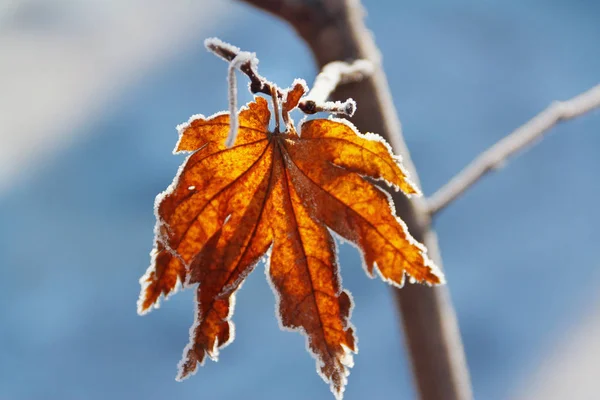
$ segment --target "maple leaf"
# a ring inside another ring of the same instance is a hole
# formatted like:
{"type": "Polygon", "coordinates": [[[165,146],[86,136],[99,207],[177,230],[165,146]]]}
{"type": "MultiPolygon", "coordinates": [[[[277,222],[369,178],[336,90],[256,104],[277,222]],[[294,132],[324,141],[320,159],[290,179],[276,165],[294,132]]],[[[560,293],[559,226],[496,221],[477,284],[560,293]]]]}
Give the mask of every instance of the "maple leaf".
{"type": "Polygon", "coordinates": [[[167,190],[156,198],[156,234],[151,265],[141,280],[142,290],[138,306],[138,313],[144,313],[182,285],[186,287],[196,285],[196,314],[189,345],[185,348],[177,379],[181,380],[193,373],[206,357],[217,360],[219,351],[234,339],[234,328],[231,318],[234,308],[236,291],[261,258],[268,253],[267,274],[277,298],[280,322],[283,327],[303,332],[307,338],[308,347],[317,361],[317,371],[330,386],[336,397],[341,398],[357,346],[353,327],[349,321],[352,305],[350,294],[341,288],[334,240],[328,228],[355,244],[362,252],[367,273],[372,277],[376,270],[386,282],[402,287],[406,273],[416,281],[429,284],[441,284],[443,276],[427,257],[425,248],[410,236],[404,223],[396,217],[389,196],[366,179],[383,180],[391,186],[408,194],[419,194],[387,144],[376,134],[362,135],[344,119],[315,119],[302,123],[299,135],[288,115],[297,105],[305,90],[305,84],[298,82],[283,97],[282,114],[287,127],[285,132],[269,131],[271,115],[265,98],[257,97],[239,112],[239,127],[234,145],[229,149],[225,144],[230,130],[230,119],[228,113],[219,113],[207,118],[198,115],[179,128],[180,138],[174,152],[192,152],[167,190]]]}

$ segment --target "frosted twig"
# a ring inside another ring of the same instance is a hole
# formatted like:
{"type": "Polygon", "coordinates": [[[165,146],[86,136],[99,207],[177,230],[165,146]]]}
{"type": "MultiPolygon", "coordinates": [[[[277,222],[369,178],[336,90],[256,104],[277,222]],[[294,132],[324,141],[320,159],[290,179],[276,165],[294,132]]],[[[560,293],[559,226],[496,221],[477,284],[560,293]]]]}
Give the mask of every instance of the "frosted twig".
{"type": "Polygon", "coordinates": [[[247,63],[252,63],[252,60],[256,59],[255,54],[247,52],[239,52],[230,62],[228,70],[228,96],[229,104],[230,126],[230,131],[226,143],[226,147],[231,147],[234,143],[237,135],[238,127],[237,100],[237,94],[236,69],[239,69],[242,64],[247,63]]]}
{"type": "Polygon", "coordinates": [[[237,47],[222,41],[217,38],[210,38],[205,40],[205,46],[207,49],[228,62],[231,62],[241,53],[253,54],[252,58],[241,61],[237,67],[241,72],[247,75],[250,80],[250,91],[254,94],[261,93],[271,96],[271,88],[275,86],[265,78],[260,75],[257,70],[258,60],[254,55],[255,53],[243,52],[237,47]]]}
{"type": "Polygon", "coordinates": [[[217,38],[207,38],[204,43],[206,48],[229,63],[228,74],[228,93],[230,124],[230,131],[226,143],[226,147],[230,147],[234,144],[237,134],[238,126],[237,103],[237,84],[235,72],[238,69],[250,78],[250,89],[252,93],[263,93],[271,95],[274,86],[264,78],[258,74],[257,69],[258,60],[254,53],[243,51],[239,48],[228,43],[224,42],[217,38]]]}
{"type": "Polygon", "coordinates": [[[238,58],[237,56],[229,63],[228,74],[228,98],[229,106],[230,126],[230,130],[227,139],[225,143],[226,147],[231,147],[235,141],[237,134],[238,125],[237,106],[237,86],[235,70],[237,63],[238,58]]]}
{"type": "Polygon", "coordinates": [[[322,70],[317,76],[313,87],[306,97],[300,101],[298,106],[305,114],[312,114],[323,111],[344,114],[349,116],[353,115],[356,109],[356,102],[352,99],[348,99],[343,102],[338,101],[334,102],[326,101],[331,93],[341,84],[359,81],[373,72],[373,67],[372,63],[366,60],[357,60],[350,64],[339,61],[332,62],[324,66],[322,70]]]}
{"type": "Polygon", "coordinates": [[[532,119],[495,144],[476,158],[459,173],[427,200],[427,210],[430,215],[435,215],[457,198],[487,173],[502,166],[507,159],[542,137],[551,128],[559,122],[575,118],[596,108],[600,107],[600,84],[566,101],[552,103],[551,105],[532,119]]]}

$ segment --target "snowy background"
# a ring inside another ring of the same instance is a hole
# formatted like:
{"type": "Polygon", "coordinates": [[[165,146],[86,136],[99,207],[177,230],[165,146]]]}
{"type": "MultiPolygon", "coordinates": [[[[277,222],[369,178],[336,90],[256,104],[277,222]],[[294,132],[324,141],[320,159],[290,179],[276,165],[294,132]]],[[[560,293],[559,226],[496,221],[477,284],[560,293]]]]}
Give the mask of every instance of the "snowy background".
{"type": "MultiPolygon", "coordinates": [[[[210,114],[226,108],[226,64],[203,50],[205,37],[216,36],[259,54],[261,74],[285,87],[297,76],[312,81],[316,72],[308,51],[286,25],[241,3],[225,1],[165,1],[3,0],[0,11],[0,399],[239,399],[333,399],[319,376],[299,334],[278,331],[273,296],[259,265],[240,292],[234,317],[237,333],[234,343],[222,351],[219,363],[210,362],[195,376],[181,384],[173,380],[193,317],[192,292],[179,293],[146,317],[137,316],[138,279],[147,268],[152,241],[154,196],[168,185],[183,158],[170,154],[178,135],[174,127],[196,113],[210,114]]],[[[557,127],[542,143],[483,181],[441,214],[436,223],[448,279],[462,330],[477,399],[594,399],[600,389],[597,371],[600,366],[600,264],[598,253],[600,213],[600,111],[557,127]]],[[[425,2],[365,0],[369,24],[382,51],[395,103],[426,194],[432,193],[479,153],[554,101],[569,98],[600,82],[600,3],[592,0],[429,1],[425,2]]],[[[357,303],[352,319],[357,329],[360,350],[346,392],[346,399],[414,398],[414,394],[389,288],[383,282],[365,278],[356,250],[343,244],[340,254],[344,283],[357,303]]]]}

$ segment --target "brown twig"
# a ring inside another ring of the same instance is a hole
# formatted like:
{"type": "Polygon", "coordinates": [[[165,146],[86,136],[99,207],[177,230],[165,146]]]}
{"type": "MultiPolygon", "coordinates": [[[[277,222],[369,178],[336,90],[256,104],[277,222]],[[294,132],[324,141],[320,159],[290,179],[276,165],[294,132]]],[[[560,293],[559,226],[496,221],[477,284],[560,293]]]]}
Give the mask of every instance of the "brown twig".
{"type": "MultiPolygon", "coordinates": [[[[368,61],[358,60],[351,64],[338,61],[326,65],[318,76],[313,87],[306,97],[299,102],[298,108],[306,114],[314,114],[318,112],[327,112],[352,116],[356,109],[356,103],[350,97],[344,101],[329,102],[327,99],[333,90],[339,85],[351,82],[356,82],[362,79],[372,71],[372,65],[368,61]]],[[[228,140],[229,148],[235,138],[235,129],[237,129],[237,120],[235,115],[236,105],[236,94],[237,90],[234,70],[238,69],[249,77],[250,82],[249,87],[250,92],[254,94],[262,93],[271,96],[275,102],[281,100],[284,96],[284,91],[276,85],[265,78],[258,73],[258,60],[254,53],[246,52],[237,47],[216,38],[205,39],[205,47],[212,52],[229,63],[229,72],[228,70],[230,115],[232,115],[232,133],[228,140]]]]}
{"type": "MultiPolygon", "coordinates": [[[[331,95],[335,100],[354,98],[359,106],[352,121],[360,131],[379,133],[390,142],[395,153],[401,155],[413,181],[418,184],[418,177],[401,134],[401,130],[384,72],[380,65],[380,55],[369,30],[364,25],[362,8],[358,0],[244,0],[248,3],[263,9],[288,22],[306,42],[321,69],[332,61],[366,59],[374,64],[373,74],[359,82],[346,84],[331,95]]],[[[432,288],[415,285],[408,285],[401,289],[394,289],[394,293],[401,315],[409,354],[419,397],[425,400],[466,400],[472,398],[470,380],[456,316],[451,303],[447,286],[440,286],[432,288]]],[[[427,246],[430,256],[438,266],[442,265],[435,234],[431,229],[431,221],[420,198],[407,199],[403,194],[392,193],[397,213],[406,223],[413,237],[427,246]]]]}
{"type": "Polygon", "coordinates": [[[279,107],[279,94],[277,88],[273,87],[272,86],[272,90],[271,95],[274,112],[275,124],[275,132],[279,133],[280,131],[279,107]]]}
{"type": "Polygon", "coordinates": [[[541,138],[554,126],[560,122],[574,118],[600,107],[600,84],[564,102],[555,102],[532,119],[482,153],[426,201],[426,209],[429,214],[434,216],[456,199],[486,174],[503,166],[509,158],[541,138]]]}

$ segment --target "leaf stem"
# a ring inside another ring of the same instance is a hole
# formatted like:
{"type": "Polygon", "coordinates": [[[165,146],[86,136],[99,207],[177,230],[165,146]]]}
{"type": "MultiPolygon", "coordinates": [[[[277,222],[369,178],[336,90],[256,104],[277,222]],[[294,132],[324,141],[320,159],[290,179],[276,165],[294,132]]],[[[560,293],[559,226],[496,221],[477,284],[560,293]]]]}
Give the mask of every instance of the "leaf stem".
{"type": "Polygon", "coordinates": [[[273,111],[275,115],[274,117],[275,121],[275,133],[280,133],[280,122],[279,101],[279,94],[280,90],[275,85],[271,85],[271,96],[273,107],[273,111]]]}

